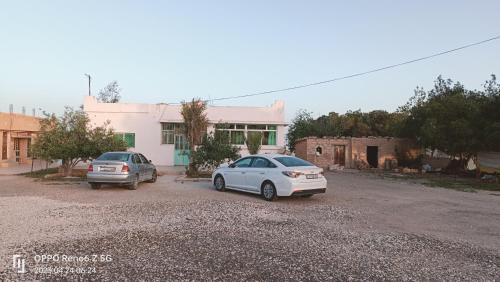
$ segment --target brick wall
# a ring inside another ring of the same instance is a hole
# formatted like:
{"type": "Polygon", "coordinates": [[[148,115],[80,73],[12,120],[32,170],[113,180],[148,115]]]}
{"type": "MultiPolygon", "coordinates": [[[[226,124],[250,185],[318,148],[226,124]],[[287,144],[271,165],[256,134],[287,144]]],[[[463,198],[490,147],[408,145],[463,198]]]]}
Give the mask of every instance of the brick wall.
{"type": "Polygon", "coordinates": [[[400,140],[396,138],[383,138],[368,137],[364,138],[352,138],[352,144],[353,152],[352,150],[353,159],[359,159],[367,162],[367,146],[374,146],[378,147],[378,167],[383,168],[386,159],[391,160],[396,159],[396,154],[395,149],[400,140]]]}
{"type": "Polygon", "coordinates": [[[386,160],[397,160],[396,148],[404,152],[415,152],[415,145],[411,140],[398,138],[384,137],[364,137],[360,138],[342,137],[327,137],[323,138],[309,137],[298,140],[295,151],[296,156],[309,161],[320,167],[326,168],[334,163],[334,149],[335,145],[341,145],[345,146],[345,168],[355,168],[355,164],[356,160],[361,160],[367,163],[367,146],[374,146],[378,147],[378,167],[383,169],[386,160]],[[321,147],[322,155],[316,154],[316,148],[321,147]]]}
{"type": "Polygon", "coordinates": [[[303,139],[298,142],[296,146],[296,156],[309,161],[313,163],[319,167],[326,168],[334,163],[334,145],[342,145],[346,146],[345,152],[346,154],[345,158],[346,166],[350,167],[351,158],[350,157],[350,138],[326,138],[308,137],[310,138],[303,139]],[[317,154],[317,147],[321,148],[322,154],[317,154]]]}
{"type": "Polygon", "coordinates": [[[302,159],[307,160],[307,139],[301,139],[295,143],[295,156],[296,156],[302,159]]]}

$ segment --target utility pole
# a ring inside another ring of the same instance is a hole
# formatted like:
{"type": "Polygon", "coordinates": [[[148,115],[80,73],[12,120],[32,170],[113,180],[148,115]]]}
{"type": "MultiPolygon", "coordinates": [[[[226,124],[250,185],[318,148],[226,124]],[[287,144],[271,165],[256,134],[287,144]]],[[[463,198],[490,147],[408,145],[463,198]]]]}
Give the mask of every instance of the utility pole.
{"type": "Polygon", "coordinates": [[[89,94],[87,95],[91,96],[91,77],[90,75],[85,73],[84,75],[88,78],[88,90],[89,94]]]}

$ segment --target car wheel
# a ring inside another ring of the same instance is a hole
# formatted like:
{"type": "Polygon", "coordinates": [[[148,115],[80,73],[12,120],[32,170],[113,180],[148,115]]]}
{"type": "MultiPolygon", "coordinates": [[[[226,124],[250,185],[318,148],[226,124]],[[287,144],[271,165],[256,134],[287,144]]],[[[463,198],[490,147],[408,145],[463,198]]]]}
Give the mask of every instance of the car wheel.
{"type": "Polygon", "coordinates": [[[136,175],[133,181],[129,186],[128,188],[131,190],[136,190],[138,188],[139,182],[139,177],[140,176],[136,175]]]}
{"type": "Polygon", "coordinates": [[[214,186],[217,191],[225,191],[225,183],[224,179],[221,175],[217,175],[215,178],[214,182],[214,186]]]}
{"type": "Polygon", "coordinates": [[[93,189],[97,189],[101,188],[101,184],[97,183],[90,183],[91,188],[93,189]]]}
{"type": "Polygon", "coordinates": [[[155,183],[157,179],[157,174],[156,170],[155,170],[152,175],[152,178],[148,181],[146,182],[151,183],[155,183]]]}
{"type": "Polygon", "coordinates": [[[270,182],[268,181],[263,184],[261,193],[264,199],[268,201],[272,201],[276,199],[277,197],[275,186],[270,182]]]}

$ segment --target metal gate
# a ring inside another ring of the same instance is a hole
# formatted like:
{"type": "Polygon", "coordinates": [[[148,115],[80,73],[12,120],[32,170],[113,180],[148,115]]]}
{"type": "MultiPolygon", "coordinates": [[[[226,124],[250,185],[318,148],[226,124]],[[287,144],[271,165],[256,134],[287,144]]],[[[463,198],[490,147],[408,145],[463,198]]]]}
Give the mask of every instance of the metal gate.
{"type": "Polygon", "coordinates": [[[184,134],[176,134],[174,137],[174,144],[175,148],[174,153],[174,165],[183,165],[185,166],[189,164],[189,153],[190,155],[189,145],[184,134]]]}
{"type": "Polygon", "coordinates": [[[15,158],[16,162],[20,162],[20,139],[18,138],[14,138],[14,146],[15,158]]]}

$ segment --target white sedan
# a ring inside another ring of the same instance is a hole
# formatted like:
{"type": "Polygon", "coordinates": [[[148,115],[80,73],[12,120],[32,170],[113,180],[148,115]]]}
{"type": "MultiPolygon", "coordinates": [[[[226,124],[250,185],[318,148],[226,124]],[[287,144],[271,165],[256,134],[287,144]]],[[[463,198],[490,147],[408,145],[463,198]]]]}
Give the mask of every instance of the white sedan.
{"type": "Polygon", "coordinates": [[[266,200],[271,201],[281,196],[288,196],[297,195],[308,197],[318,193],[323,193],[326,191],[327,181],[323,175],[323,169],[319,168],[308,162],[296,157],[276,154],[262,154],[260,155],[253,155],[242,158],[227,166],[216,169],[212,175],[212,182],[216,190],[223,191],[226,189],[230,189],[258,194],[262,195],[266,200]]]}

